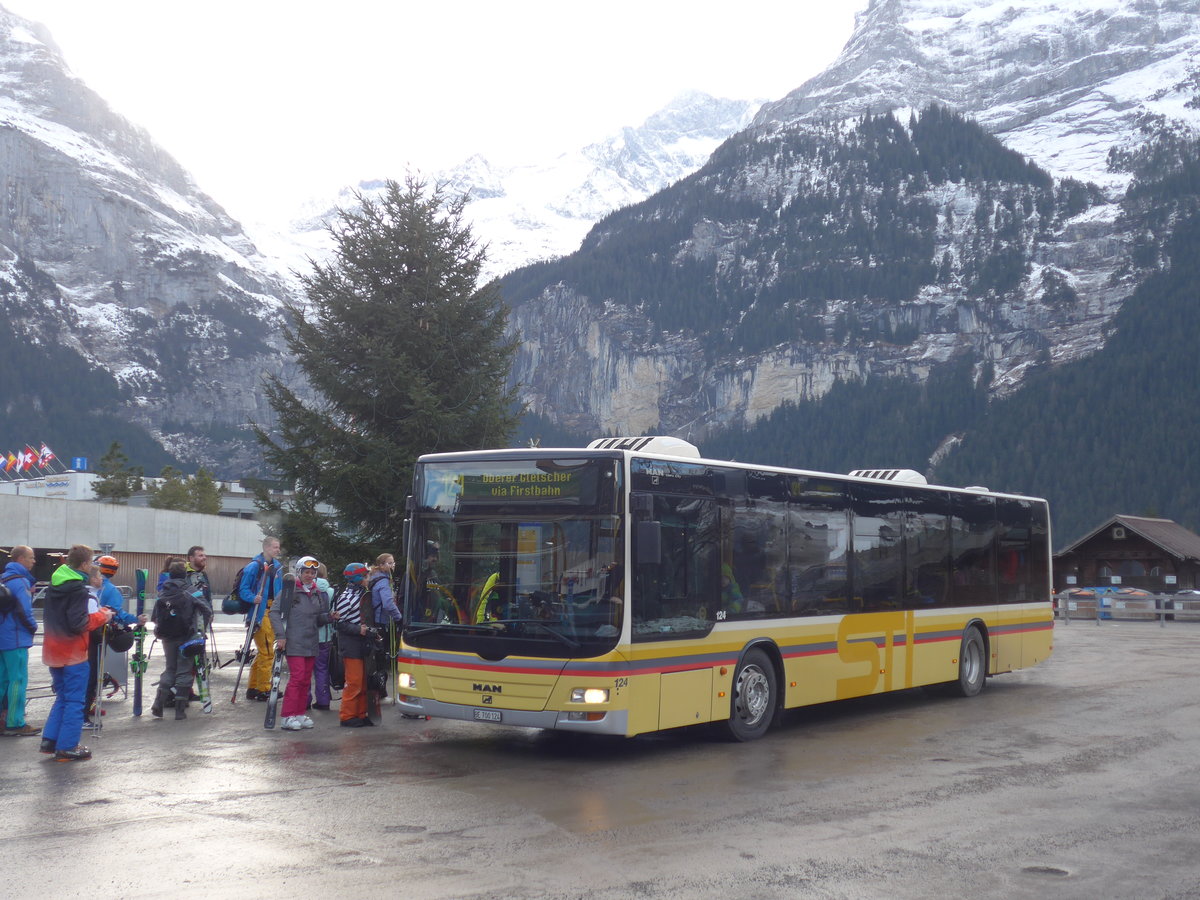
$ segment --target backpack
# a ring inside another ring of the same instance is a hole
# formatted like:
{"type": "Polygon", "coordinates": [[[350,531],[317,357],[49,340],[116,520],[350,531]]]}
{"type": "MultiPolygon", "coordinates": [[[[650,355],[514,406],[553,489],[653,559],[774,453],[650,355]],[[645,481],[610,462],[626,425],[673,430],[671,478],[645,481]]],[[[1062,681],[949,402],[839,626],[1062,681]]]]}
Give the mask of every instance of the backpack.
{"type": "Polygon", "coordinates": [[[8,587],[8,583],[13,580],[22,576],[18,574],[13,574],[0,580],[0,615],[5,617],[13,613],[17,610],[18,602],[15,593],[8,587]]]}
{"type": "Polygon", "coordinates": [[[229,615],[247,614],[253,607],[253,602],[243,599],[240,595],[240,586],[246,568],[253,563],[253,561],[238,569],[234,577],[232,590],[222,602],[222,613],[229,615]]]}
{"type": "Polygon", "coordinates": [[[167,581],[164,585],[156,604],[156,623],[155,634],[160,639],[177,640],[191,636],[195,630],[195,611],[193,599],[183,590],[181,581],[167,581]]]}

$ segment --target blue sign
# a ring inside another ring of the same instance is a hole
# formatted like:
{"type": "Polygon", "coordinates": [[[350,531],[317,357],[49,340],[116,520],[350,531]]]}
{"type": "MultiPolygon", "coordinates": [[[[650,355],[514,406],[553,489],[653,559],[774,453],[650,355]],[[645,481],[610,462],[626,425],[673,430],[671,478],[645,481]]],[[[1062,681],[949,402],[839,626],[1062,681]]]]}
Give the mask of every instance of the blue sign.
{"type": "Polygon", "coordinates": [[[77,471],[87,471],[89,461],[88,458],[76,457],[71,460],[71,468],[77,471]]]}

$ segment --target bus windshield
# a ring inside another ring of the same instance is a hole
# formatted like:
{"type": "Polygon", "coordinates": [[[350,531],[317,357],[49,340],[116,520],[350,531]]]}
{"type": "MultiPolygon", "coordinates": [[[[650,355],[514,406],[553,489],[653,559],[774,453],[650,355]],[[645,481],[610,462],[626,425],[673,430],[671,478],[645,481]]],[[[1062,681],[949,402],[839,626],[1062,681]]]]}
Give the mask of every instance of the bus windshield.
{"type": "Polygon", "coordinates": [[[510,655],[568,658],[595,656],[613,649],[620,635],[623,612],[623,567],[618,484],[620,470],[614,459],[543,458],[418,464],[413,522],[413,557],[406,581],[405,640],[414,647],[475,652],[491,660],[510,655]]]}

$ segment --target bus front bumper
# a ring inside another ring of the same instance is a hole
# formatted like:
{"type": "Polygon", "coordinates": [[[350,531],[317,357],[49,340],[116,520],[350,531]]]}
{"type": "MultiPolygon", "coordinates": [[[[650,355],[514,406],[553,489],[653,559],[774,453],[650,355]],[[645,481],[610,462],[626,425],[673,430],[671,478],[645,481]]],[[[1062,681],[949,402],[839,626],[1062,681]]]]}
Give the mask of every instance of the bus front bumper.
{"type": "MultiPolygon", "coordinates": [[[[549,730],[567,730],[584,733],[614,735],[626,735],[628,726],[628,710],[605,710],[601,719],[573,718],[570,711],[532,711],[460,705],[402,694],[395,705],[405,715],[436,717],[520,727],[528,727],[549,730]]],[[[579,713],[595,712],[581,709],[579,713]]]]}

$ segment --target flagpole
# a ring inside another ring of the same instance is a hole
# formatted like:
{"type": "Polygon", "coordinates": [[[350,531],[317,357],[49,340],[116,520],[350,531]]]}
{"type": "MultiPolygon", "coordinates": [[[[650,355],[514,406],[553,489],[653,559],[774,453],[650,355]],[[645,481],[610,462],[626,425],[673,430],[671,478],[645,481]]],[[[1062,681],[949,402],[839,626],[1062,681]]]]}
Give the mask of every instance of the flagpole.
{"type": "Polygon", "coordinates": [[[66,474],[67,468],[47,444],[41,443],[41,457],[44,458],[48,453],[49,457],[47,465],[51,467],[51,474],[66,474]],[[61,467],[61,471],[56,472],[53,467],[56,464],[61,467]]]}
{"type": "MultiPolygon", "coordinates": [[[[25,446],[27,455],[32,455],[31,465],[26,468],[27,473],[36,469],[37,477],[43,477],[47,474],[53,475],[57,474],[52,468],[48,473],[42,461],[45,457],[45,453],[50,449],[43,443],[39,441],[39,446],[40,450],[35,450],[31,442],[25,446]]],[[[53,455],[52,451],[49,452],[53,455]]]]}

